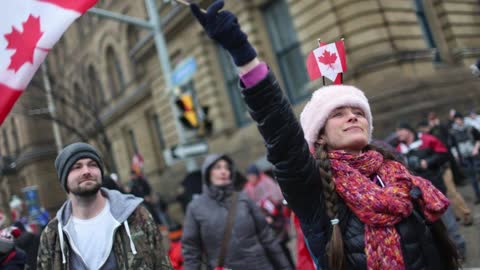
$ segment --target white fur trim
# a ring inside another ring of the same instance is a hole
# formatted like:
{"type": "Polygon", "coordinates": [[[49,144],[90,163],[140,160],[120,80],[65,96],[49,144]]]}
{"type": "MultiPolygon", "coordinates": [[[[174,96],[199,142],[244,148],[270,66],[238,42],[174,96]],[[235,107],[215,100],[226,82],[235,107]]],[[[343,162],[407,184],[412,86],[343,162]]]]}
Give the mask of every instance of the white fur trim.
{"type": "Polygon", "coordinates": [[[369,140],[370,142],[373,130],[373,125],[372,116],[368,100],[362,91],[353,86],[345,85],[330,85],[319,89],[314,92],[310,101],[306,105],[300,115],[300,121],[304,134],[304,136],[310,148],[313,149],[315,142],[318,138],[319,131],[323,128],[330,113],[335,109],[344,106],[348,106],[360,108],[364,112],[369,125],[369,140]]]}

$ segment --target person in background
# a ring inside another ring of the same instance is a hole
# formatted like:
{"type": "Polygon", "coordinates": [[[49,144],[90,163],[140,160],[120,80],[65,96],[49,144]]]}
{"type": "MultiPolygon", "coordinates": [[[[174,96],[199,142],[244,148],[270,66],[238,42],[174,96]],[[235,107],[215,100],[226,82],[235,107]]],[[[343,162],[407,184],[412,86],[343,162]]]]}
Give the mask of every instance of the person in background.
{"type": "Polygon", "coordinates": [[[255,203],[259,204],[263,200],[267,199],[271,200],[275,204],[281,204],[284,199],[279,186],[275,181],[264,173],[259,170],[255,164],[251,164],[246,171],[247,182],[244,188],[244,190],[255,203]]]}
{"type": "Polygon", "coordinates": [[[4,229],[0,231],[0,269],[5,270],[22,270],[25,268],[27,257],[24,251],[16,246],[14,241],[14,237],[11,232],[12,228],[10,227],[4,229]]]}
{"type": "MultiPolygon", "coordinates": [[[[446,195],[447,190],[443,176],[445,170],[445,166],[448,161],[448,151],[445,145],[437,138],[427,133],[419,133],[407,123],[403,122],[397,126],[397,135],[400,142],[396,149],[406,158],[408,167],[413,173],[430,181],[441,192],[446,195]]],[[[441,217],[447,229],[450,238],[455,242],[460,258],[464,261],[466,254],[466,241],[460,233],[452,207],[450,205],[441,217]]]]}
{"type": "Polygon", "coordinates": [[[451,134],[456,141],[457,147],[450,149],[458,162],[463,165],[466,173],[467,174],[475,194],[476,198],[474,202],[476,204],[480,204],[480,187],[478,183],[479,167],[479,161],[478,157],[480,146],[480,132],[472,126],[466,126],[463,115],[457,112],[454,116],[453,121],[454,121],[450,130],[451,134]]]}
{"type": "Polygon", "coordinates": [[[202,165],[202,178],[204,185],[204,192],[188,205],[183,228],[182,245],[182,252],[185,262],[185,270],[200,270],[202,266],[202,256],[206,257],[205,265],[209,270],[218,267],[229,269],[254,270],[258,269],[267,270],[283,270],[292,269],[266,220],[264,215],[255,203],[243,192],[236,192],[234,185],[236,173],[234,162],[230,157],[224,154],[209,154],[202,165]],[[225,240],[224,236],[227,229],[231,231],[231,238],[225,240]],[[226,247],[223,259],[220,254],[222,245],[226,247]],[[229,213],[235,213],[230,218],[229,213]],[[233,224],[228,229],[227,224],[233,224]]]}
{"type": "Polygon", "coordinates": [[[292,267],[294,267],[294,262],[288,246],[288,242],[290,238],[288,233],[289,227],[289,216],[284,215],[283,199],[284,199],[279,186],[275,181],[263,172],[262,173],[255,164],[251,164],[246,171],[247,181],[244,190],[248,195],[262,210],[266,217],[267,223],[271,226],[277,237],[288,260],[292,267]]]}
{"type": "Polygon", "coordinates": [[[14,227],[18,229],[18,235],[14,235],[15,239],[14,241],[16,246],[26,252],[26,264],[29,270],[36,270],[36,261],[38,252],[38,248],[40,243],[40,235],[31,233],[32,232],[27,231],[23,223],[18,221],[13,224],[14,227]]]}
{"type": "Polygon", "coordinates": [[[116,180],[111,176],[114,175],[116,176],[116,174],[111,174],[113,175],[105,175],[102,180],[102,186],[105,188],[113,190],[116,190],[122,193],[126,193],[125,192],[122,187],[117,183],[118,179],[116,180]]]}
{"type": "Polygon", "coordinates": [[[464,118],[465,123],[467,126],[471,126],[480,131],[480,117],[476,112],[475,110],[471,110],[468,116],[464,118]]]}
{"type": "Polygon", "coordinates": [[[174,270],[184,270],[184,259],[182,255],[181,236],[182,238],[182,226],[177,224],[178,225],[170,226],[168,236],[170,241],[170,245],[168,253],[169,258],[172,263],[174,270]]]}
{"type": "Polygon", "coordinates": [[[471,212],[462,195],[457,191],[454,178],[454,171],[460,169],[454,157],[449,148],[453,144],[454,140],[449,134],[448,129],[445,129],[435,120],[430,112],[428,121],[426,120],[419,122],[418,129],[420,132],[433,135],[442,141],[447,148],[448,152],[448,161],[445,165],[444,172],[442,176],[446,187],[446,193],[454,208],[455,216],[463,220],[463,224],[468,226],[473,224],[473,219],[471,212]],[[437,133],[440,137],[435,136],[437,133]]]}
{"type": "Polygon", "coordinates": [[[441,140],[444,145],[448,148],[450,168],[452,171],[455,183],[458,184],[462,183],[465,178],[464,172],[463,172],[458,163],[455,159],[451,150],[453,148],[457,149],[458,152],[458,147],[457,143],[455,139],[450,132],[451,126],[453,123],[453,119],[449,124],[445,124],[441,122],[436,113],[430,112],[428,115],[429,135],[430,134],[441,140]]]}
{"type": "Polygon", "coordinates": [[[147,180],[142,174],[137,174],[136,170],[131,170],[130,179],[129,184],[128,182],[127,192],[137,197],[142,198],[148,201],[151,201],[152,188],[151,187],[147,180]]]}
{"type": "Polygon", "coordinates": [[[470,67],[472,74],[477,77],[480,77],[480,60],[479,58],[476,64],[472,64],[470,67]]]}

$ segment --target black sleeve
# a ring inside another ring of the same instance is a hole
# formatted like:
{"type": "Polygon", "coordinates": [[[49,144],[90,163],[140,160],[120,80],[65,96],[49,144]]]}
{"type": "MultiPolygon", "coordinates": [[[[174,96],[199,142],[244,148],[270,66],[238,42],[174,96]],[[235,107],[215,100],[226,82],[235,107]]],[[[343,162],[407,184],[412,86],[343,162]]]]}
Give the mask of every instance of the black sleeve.
{"type": "Polygon", "coordinates": [[[476,128],[472,127],[471,129],[472,131],[472,135],[475,141],[475,142],[480,140],[480,133],[476,128]]]}
{"type": "Polygon", "coordinates": [[[274,166],[274,174],[289,205],[303,223],[322,223],[327,221],[323,197],[320,186],[320,176],[318,166],[315,160],[311,155],[302,130],[286,97],[283,93],[274,75],[270,72],[265,78],[253,87],[243,90],[242,93],[252,118],[257,122],[258,130],[263,138],[267,151],[267,158],[274,166]]]}

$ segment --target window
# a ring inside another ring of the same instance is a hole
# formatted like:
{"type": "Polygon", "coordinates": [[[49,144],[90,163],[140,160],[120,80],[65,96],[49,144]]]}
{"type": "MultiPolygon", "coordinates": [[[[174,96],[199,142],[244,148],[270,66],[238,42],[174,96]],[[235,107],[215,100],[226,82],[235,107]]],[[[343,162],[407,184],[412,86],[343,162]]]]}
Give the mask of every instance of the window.
{"type": "Polygon", "coordinates": [[[239,81],[237,72],[236,67],[227,51],[220,47],[218,50],[219,54],[219,58],[222,68],[224,76],[226,91],[228,92],[231,102],[233,106],[234,113],[237,126],[243,126],[247,124],[251,121],[250,117],[247,111],[247,108],[241,96],[240,91],[238,85],[239,81]]]}
{"type": "Polygon", "coordinates": [[[130,143],[131,156],[136,153],[138,152],[138,147],[135,135],[133,130],[131,129],[129,130],[128,131],[128,135],[130,143]]]}
{"type": "MultiPolygon", "coordinates": [[[[425,13],[424,8],[422,1],[423,0],[414,0],[414,6],[417,17],[422,30],[425,41],[428,47],[432,49],[436,49],[437,47],[431,31],[429,23],[425,13]]],[[[435,53],[434,58],[434,62],[440,62],[441,60],[440,55],[438,49],[435,53]]]]}
{"type": "Polygon", "coordinates": [[[133,49],[139,40],[139,34],[138,27],[133,25],[129,25],[127,29],[127,34],[128,48],[129,50],[133,49]]]}
{"type": "Polygon", "coordinates": [[[10,156],[11,153],[10,152],[9,138],[8,137],[7,131],[8,130],[4,129],[2,131],[3,140],[4,144],[5,154],[8,156],[10,156]]]}
{"type": "Polygon", "coordinates": [[[88,107],[88,104],[86,104],[86,100],[83,91],[78,83],[74,83],[74,89],[73,98],[71,106],[72,117],[74,121],[75,126],[81,126],[82,124],[82,119],[85,115],[85,111],[88,107]]]}
{"type": "Polygon", "coordinates": [[[14,143],[15,151],[14,149],[15,155],[19,155],[20,151],[20,146],[18,134],[17,125],[14,117],[13,119],[12,117],[11,122],[11,129],[12,137],[14,141],[14,143]]]}
{"type": "Polygon", "coordinates": [[[74,103],[83,105],[83,91],[80,86],[79,83],[74,83],[74,94],[73,92],[74,99],[74,103]]]}
{"type": "Polygon", "coordinates": [[[163,134],[160,119],[158,115],[159,114],[153,114],[151,117],[151,124],[154,130],[155,135],[154,137],[158,143],[161,149],[162,150],[166,149],[166,143],[163,134]]]}
{"type": "Polygon", "coordinates": [[[98,79],[97,72],[96,72],[94,67],[93,66],[89,66],[88,71],[88,76],[90,83],[90,90],[97,106],[102,106],[105,102],[105,98],[102,86],[100,80],[98,79]]]}
{"type": "Polygon", "coordinates": [[[107,50],[106,54],[107,60],[107,73],[110,86],[111,96],[112,99],[118,96],[124,89],[124,80],[120,64],[117,57],[116,56],[112,47],[108,47],[107,50]]]}
{"type": "Polygon", "coordinates": [[[305,66],[305,57],[301,54],[300,44],[297,39],[295,30],[289,14],[288,7],[285,0],[276,1],[264,7],[262,12],[268,31],[274,52],[275,53],[282,77],[285,84],[286,92],[293,103],[299,102],[308,96],[309,94],[306,84],[308,81],[307,72],[305,66]]]}

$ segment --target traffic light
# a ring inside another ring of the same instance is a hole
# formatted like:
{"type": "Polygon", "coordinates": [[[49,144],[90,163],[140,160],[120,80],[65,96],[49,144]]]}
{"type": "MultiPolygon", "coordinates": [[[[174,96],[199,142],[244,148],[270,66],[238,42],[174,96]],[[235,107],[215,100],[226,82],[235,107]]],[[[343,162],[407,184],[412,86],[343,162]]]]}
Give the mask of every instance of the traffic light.
{"type": "Polygon", "coordinates": [[[202,120],[199,126],[198,135],[201,137],[210,136],[213,130],[213,124],[208,114],[209,110],[209,107],[207,106],[202,106],[201,109],[201,118],[202,120]]]}
{"type": "Polygon", "coordinates": [[[195,110],[195,106],[193,98],[191,94],[185,93],[186,94],[182,94],[177,97],[175,102],[179,109],[181,114],[180,119],[180,120],[185,127],[192,129],[196,129],[199,127],[199,123],[196,111],[195,110]]]}

